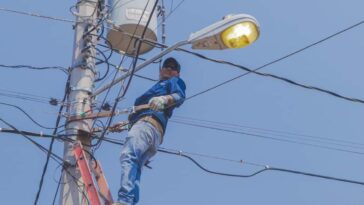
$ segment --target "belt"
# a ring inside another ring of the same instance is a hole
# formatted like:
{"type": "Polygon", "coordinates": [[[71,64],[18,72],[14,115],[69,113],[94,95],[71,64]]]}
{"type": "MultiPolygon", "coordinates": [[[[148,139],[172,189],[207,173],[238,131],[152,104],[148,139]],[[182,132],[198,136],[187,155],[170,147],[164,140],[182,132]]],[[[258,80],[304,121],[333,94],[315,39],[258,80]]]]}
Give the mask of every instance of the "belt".
{"type": "Polygon", "coordinates": [[[163,139],[164,131],[162,126],[159,121],[158,121],[151,116],[145,116],[139,119],[140,120],[141,120],[145,122],[148,122],[154,126],[160,133],[162,138],[161,141],[163,141],[163,139]]]}

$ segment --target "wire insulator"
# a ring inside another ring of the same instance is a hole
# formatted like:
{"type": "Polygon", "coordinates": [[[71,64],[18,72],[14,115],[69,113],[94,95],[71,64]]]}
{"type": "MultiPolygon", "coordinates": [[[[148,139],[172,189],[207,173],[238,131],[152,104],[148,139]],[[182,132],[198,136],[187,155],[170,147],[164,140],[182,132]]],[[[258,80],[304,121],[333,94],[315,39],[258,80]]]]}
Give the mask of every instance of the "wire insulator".
{"type": "Polygon", "coordinates": [[[49,104],[55,106],[59,105],[58,104],[58,100],[54,98],[52,98],[49,100],[49,104]]]}

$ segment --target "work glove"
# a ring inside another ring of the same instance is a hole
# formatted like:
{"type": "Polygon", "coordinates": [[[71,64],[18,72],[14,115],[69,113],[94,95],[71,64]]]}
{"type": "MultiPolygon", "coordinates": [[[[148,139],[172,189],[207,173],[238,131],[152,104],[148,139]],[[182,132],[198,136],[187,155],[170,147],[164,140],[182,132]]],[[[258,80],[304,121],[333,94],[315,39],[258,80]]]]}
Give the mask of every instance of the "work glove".
{"type": "Polygon", "coordinates": [[[150,99],[148,105],[149,103],[150,108],[154,110],[160,111],[164,110],[168,102],[168,98],[165,96],[161,96],[157,97],[154,97],[150,99]]]}

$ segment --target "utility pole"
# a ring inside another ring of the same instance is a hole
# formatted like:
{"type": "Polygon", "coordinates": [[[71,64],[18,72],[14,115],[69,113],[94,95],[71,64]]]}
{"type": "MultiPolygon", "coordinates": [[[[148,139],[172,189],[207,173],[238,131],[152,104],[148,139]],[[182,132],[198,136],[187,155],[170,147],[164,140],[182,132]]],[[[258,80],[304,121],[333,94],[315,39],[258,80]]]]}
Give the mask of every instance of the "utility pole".
{"type": "MultiPolygon", "coordinates": [[[[79,140],[84,144],[91,145],[91,139],[90,134],[92,127],[93,119],[72,121],[70,116],[79,116],[86,112],[90,114],[92,110],[92,93],[96,71],[95,67],[95,58],[96,51],[95,47],[97,43],[97,30],[98,24],[97,20],[99,15],[99,5],[104,6],[103,0],[78,0],[76,7],[77,13],[75,13],[76,17],[76,23],[74,27],[75,32],[74,39],[74,50],[72,60],[72,67],[70,73],[70,85],[67,100],[68,106],[67,113],[69,117],[66,123],[66,132],[67,136],[75,140],[79,140]]],[[[76,162],[73,153],[73,143],[69,142],[65,142],[64,147],[64,159],[67,163],[63,168],[62,175],[60,201],[60,205],[76,205],[87,204],[87,199],[85,198],[84,189],[80,173],[76,166],[76,162]]]]}

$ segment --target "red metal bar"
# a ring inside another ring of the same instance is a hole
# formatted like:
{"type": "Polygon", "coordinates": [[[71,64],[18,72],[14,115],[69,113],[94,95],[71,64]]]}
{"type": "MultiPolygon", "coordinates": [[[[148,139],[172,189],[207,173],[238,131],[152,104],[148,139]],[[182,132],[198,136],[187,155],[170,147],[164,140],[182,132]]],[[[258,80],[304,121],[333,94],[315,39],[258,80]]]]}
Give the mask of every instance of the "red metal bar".
{"type": "Polygon", "coordinates": [[[109,189],[108,184],[105,177],[99,161],[98,160],[96,165],[96,163],[92,163],[92,165],[96,181],[99,188],[100,194],[101,196],[104,200],[105,205],[112,205],[113,203],[113,199],[111,193],[109,189]]]}
{"type": "Polygon", "coordinates": [[[77,161],[78,167],[80,171],[83,181],[86,187],[87,194],[89,198],[90,202],[91,205],[101,205],[100,197],[99,196],[93,181],[90,170],[85,153],[82,148],[82,146],[80,142],[76,142],[74,145],[74,149],[73,150],[75,157],[77,161]]]}

